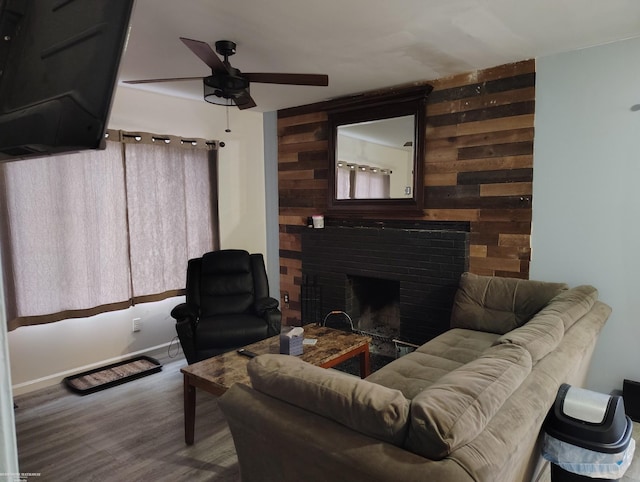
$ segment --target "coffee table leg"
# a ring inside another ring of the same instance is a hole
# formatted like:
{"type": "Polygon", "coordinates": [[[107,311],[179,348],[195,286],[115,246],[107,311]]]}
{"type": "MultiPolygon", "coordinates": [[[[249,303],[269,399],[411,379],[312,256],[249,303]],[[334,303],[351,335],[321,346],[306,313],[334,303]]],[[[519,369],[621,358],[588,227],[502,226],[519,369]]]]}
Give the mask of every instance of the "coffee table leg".
{"type": "Polygon", "coordinates": [[[188,377],[184,375],[183,387],[184,395],[184,417],[185,443],[191,446],[194,442],[195,418],[196,392],[196,387],[190,384],[188,377]]]}
{"type": "Polygon", "coordinates": [[[364,351],[359,354],[360,368],[360,374],[361,378],[365,378],[370,375],[371,370],[370,369],[370,357],[369,346],[367,345],[364,351]]]}

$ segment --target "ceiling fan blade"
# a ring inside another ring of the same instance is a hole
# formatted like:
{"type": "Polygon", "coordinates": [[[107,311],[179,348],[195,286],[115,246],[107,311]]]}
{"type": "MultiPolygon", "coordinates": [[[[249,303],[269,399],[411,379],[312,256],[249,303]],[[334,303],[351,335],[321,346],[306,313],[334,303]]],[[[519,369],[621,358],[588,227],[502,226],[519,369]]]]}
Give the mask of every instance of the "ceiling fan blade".
{"type": "Polygon", "coordinates": [[[180,36],[180,40],[197,56],[211,68],[213,72],[221,72],[228,73],[228,68],[222,61],[213,50],[210,45],[205,42],[189,39],[180,36]]]}
{"type": "Polygon", "coordinates": [[[142,84],[146,83],[169,82],[181,81],[198,80],[202,80],[202,76],[197,77],[192,77],[172,78],[154,79],[132,80],[123,81],[123,83],[130,84],[142,84]]]}
{"type": "Polygon", "coordinates": [[[302,85],[319,86],[328,86],[328,76],[321,74],[305,74],[283,73],[243,73],[242,75],[247,78],[251,82],[279,84],[302,85]]]}
{"type": "Polygon", "coordinates": [[[239,109],[242,110],[254,107],[257,105],[253,99],[250,95],[248,90],[245,90],[242,94],[234,99],[234,101],[239,109]]]}

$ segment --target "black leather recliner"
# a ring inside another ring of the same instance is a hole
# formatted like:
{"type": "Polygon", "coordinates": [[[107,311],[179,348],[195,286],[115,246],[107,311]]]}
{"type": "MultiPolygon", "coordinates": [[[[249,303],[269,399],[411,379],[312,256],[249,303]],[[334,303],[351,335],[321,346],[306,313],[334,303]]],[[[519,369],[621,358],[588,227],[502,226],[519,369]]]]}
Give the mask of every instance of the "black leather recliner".
{"type": "Polygon", "coordinates": [[[186,302],[175,307],[171,312],[171,316],[177,320],[176,329],[185,357],[190,364],[280,333],[281,313],[278,307],[278,300],[270,297],[267,277],[262,254],[250,254],[246,251],[229,249],[206,253],[200,258],[188,260],[186,287],[186,302]]]}

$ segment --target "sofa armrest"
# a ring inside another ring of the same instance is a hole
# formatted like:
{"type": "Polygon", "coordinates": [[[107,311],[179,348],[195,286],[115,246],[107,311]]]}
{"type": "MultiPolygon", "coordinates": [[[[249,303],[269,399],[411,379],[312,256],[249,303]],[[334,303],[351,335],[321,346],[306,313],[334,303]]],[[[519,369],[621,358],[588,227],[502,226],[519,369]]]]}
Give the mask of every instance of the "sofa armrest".
{"type": "Polygon", "coordinates": [[[241,384],[234,384],[219,400],[219,405],[226,417],[233,437],[244,482],[264,482],[264,474],[269,474],[271,480],[282,482],[298,482],[302,473],[306,482],[324,482],[328,480],[376,482],[402,480],[406,482],[449,480],[468,482],[473,480],[466,471],[451,459],[433,461],[393,445],[349,429],[340,424],[316,414],[266,395],[241,384]]]}

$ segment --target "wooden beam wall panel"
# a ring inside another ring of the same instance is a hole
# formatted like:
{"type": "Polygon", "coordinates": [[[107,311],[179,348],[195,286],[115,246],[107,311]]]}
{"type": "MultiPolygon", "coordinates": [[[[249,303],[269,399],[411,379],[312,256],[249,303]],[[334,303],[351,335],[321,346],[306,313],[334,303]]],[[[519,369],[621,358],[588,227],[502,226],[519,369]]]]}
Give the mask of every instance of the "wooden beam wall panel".
{"type": "Polygon", "coordinates": [[[499,237],[498,246],[530,246],[530,234],[520,233],[502,233],[499,237]]]}
{"type": "Polygon", "coordinates": [[[430,148],[434,149],[475,147],[478,146],[506,144],[524,142],[532,142],[534,137],[534,132],[533,128],[526,128],[522,129],[516,129],[504,131],[500,131],[462,136],[454,137],[452,136],[439,139],[433,139],[428,142],[430,148]]]}
{"type": "Polygon", "coordinates": [[[512,272],[516,273],[520,271],[520,260],[499,257],[470,257],[469,265],[475,269],[489,270],[494,271],[512,272]]]}
{"type": "Polygon", "coordinates": [[[480,186],[480,197],[491,196],[517,196],[532,195],[532,182],[511,182],[513,183],[485,184],[480,186]]]}
{"type": "Polygon", "coordinates": [[[327,121],[327,113],[323,111],[318,111],[310,113],[296,116],[282,117],[278,117],[277,123],[277,127],[279,130],[287,127],[327,121]]]}
{"type": "Polygon", "coordinates": [[[294,226],[297,225],[302,226],[306,226],[306,217],[308,216],[302,215],[287,215],[280,213],[279,218],[279,223],[281,226],[286,225],[290,225],[294,226]]]}
{"type": "Polygon", "coordinates": [[[310,172],[312,179],[292,179],[294,180],[285,179],[279,180],[279,186],[281,189],[288,190],[302,189],[307,190],[324,190],[325,195],[326,193],[327,186],[324,178],[314,179],[314,171],[310,172]]]}
{"type": "Polygon", "coordinates": [[[452,161],[447,163],[433,162],[425,162],[425,171],[433,173],[458,172],[494,171],[498,170],[521,169],[533,168],[533,156],[529,154],[520,156],[508,156],[496,158],[487,158],[471,159],[459,161],[452,161]]]}
{"type": "Polygon", "coordinates": [[[535,73],[535,60],[525,60],[517,62],[489,68],[481,71],[475,71],[456,75],[430,81],[430,84],[434,86],[434,90],[441,90],[454,87],[463,87],[470,84],[498,79],[506,78],[529,73],[535,73]]]}
{"type": "Polygon", "coordinates": [[[517,169],[495,170],[483,171],[461,172],[458,176],[458,185],[494,184],[499,183],[522,182],[532,182],[533,170],[529,168],[525,169],[517,169]]]}
{"type": "Polygon", "coordinates": [[[488,247],[485,245],[470,245],[469,254],[472,257],[487,257],[488,253],[488,247]]]}
{"type": "Polygon", "coordinates": [[[286,144],[280,144],[280,137],[278,150],[279,156],[282,154],[293,153],[297,154],[301,152],[310,151],[327,151],[328,147],[328,142],[325,140],[321,140],[305,142],[294,143],[286,144]]]}
{"type": "Polygon", "coordinates": [[[525,155],[531,152],[533,148],[533,141],[527,141],[523,142],[517,142],[501,144],[486,145],[466,147],[459,148],[458,153],[458,159],[460,160],[481,158],[498,157],[510,156],[525,155]]]}
{"type": "Polygon", "coordinates": [[[281,145],[309,142],[326,139],[327,137],[327,122],[319,123],[308,124],[301,126],[294,126],[282,129],[279,133],[279,137],[281,145]]]}
{"type": "Polygon", "coordinates": [[[424,177],[424,186],[453,186],[457,184],[457,173],[453,172],[447,172],[445,173],[427,173],[424,177]]]}
{"type": "MultiPolygon", "coordinates": [[[[535,107],[535,60],[527,60],[431,81],[434,88],[428,99],[425,158],[423,162],[425,206],[419,219],[437,221],[466,221],[471,222],[469,270],[478,274],[527,278],[530,258],[530,232],[532,209],[534,119],[535,107]]],[[[279,159],[280,241],[281,290],[289,292],[292,302],[286,309],[286,320],[299,319],[299,292],[302,280],[301,251],[301,234],[305,229],[307,216],[326,213],[328,192],[328,110],[332,107],[331,101],[278,112],[279,159]]],[[[383,219],[392,220],[395,216],[385,215],[383,219]]],[[[361,217],[376,218],[372,213],[361,217]]]]}
{"type": "Polygon", "coordinates": [[[280,184],[285,181],[300,180],[308,180],[314,178],[314,170],[281,170],[278,174],[278,180],[280,184]]]}
{"type": "Polygon", "coordinates": [[[535,91],[535,87],[527,87],[521,89],[495,93],[485,93],[477,96],[451,101],[442,101],[435,103],[433,102],[429,104],[427,111],[427,116],[435,116],[475,110],[489,107],[507,105],[516,102],[534,101],[535,91]]]}
{"type": "Polygon", "coordinates": [[[535,108],[534,101],[527,101],[500,106],[496,106],[461,112],[428,117],[428,124],[437,126],[469,123],[495,119],[533,114],[535,108]]]}
{"type": "Polygon", "coordinates": [[[457,126],[457,136],[466,135],[509,130],[523,128],[532,128],[534,121],[534,114],[527,114],[503,118],[497,118],[474,122],[468,122],[457,126]]]}
{"type": "Polygon", "coordinates": [[[530,209],[507,209],[505,210],[495,209],[493,210],[479,210],[479,221],[493,221],[520,222],[525,221],[531,223],[532,213],[530,209]]]}
{"type": "Polygon", "coordinates": [[[479,220],[480,212],[478,209],[425,209],[423,219],[434,221],[475,221],[479,220]]]}

